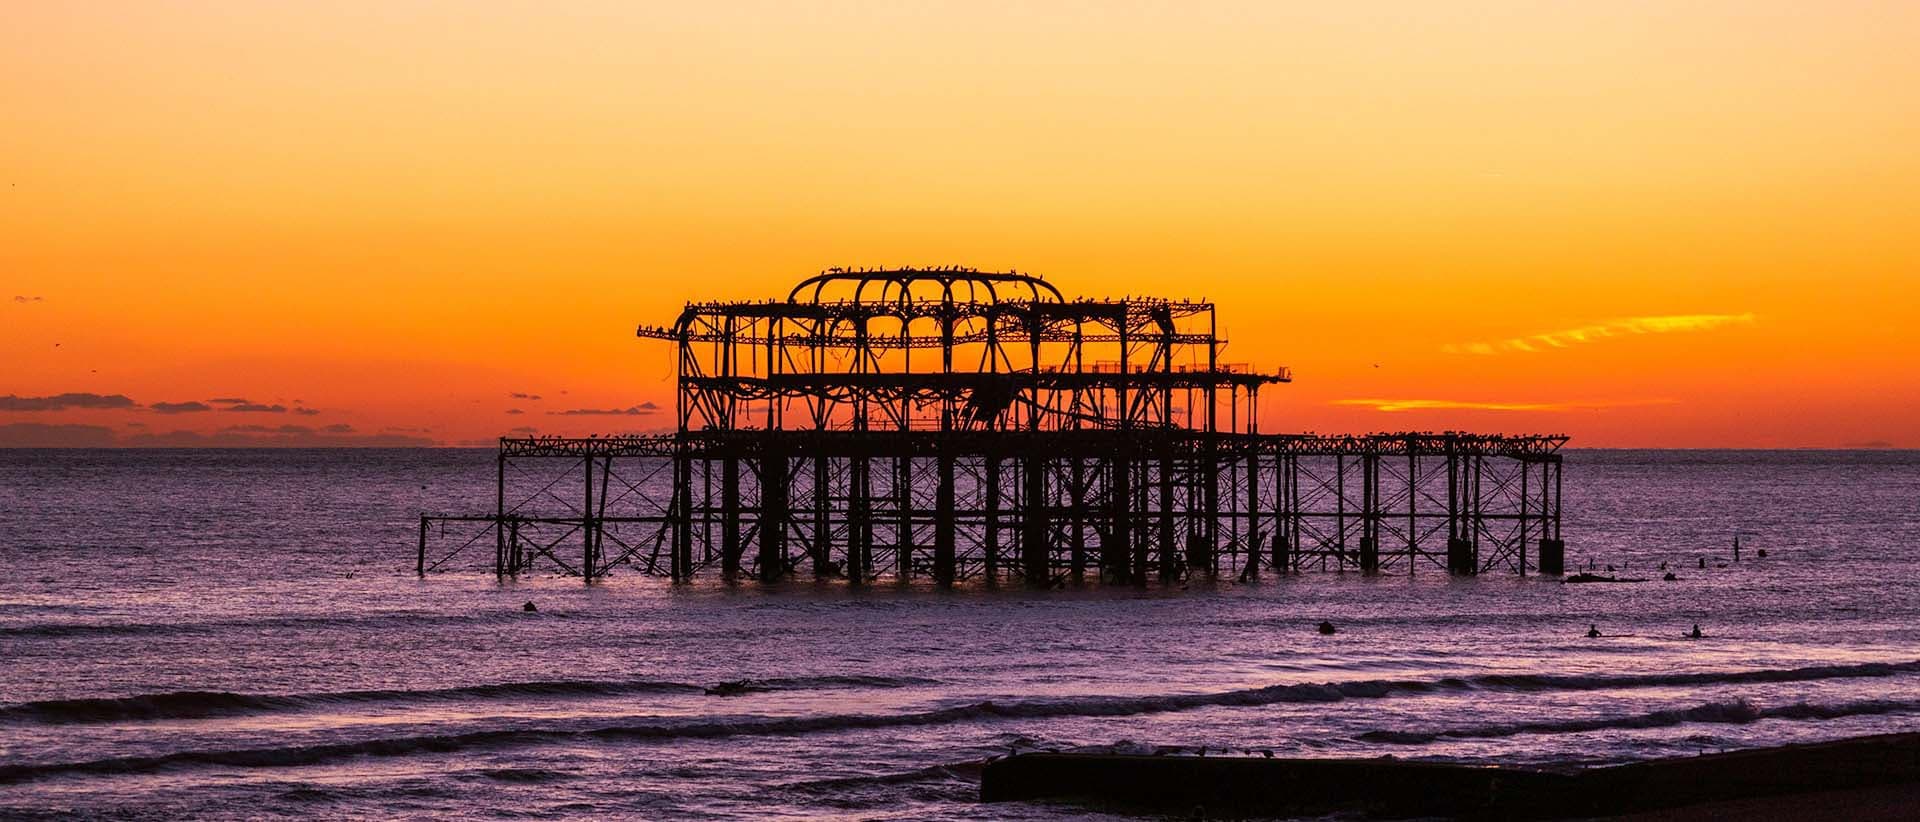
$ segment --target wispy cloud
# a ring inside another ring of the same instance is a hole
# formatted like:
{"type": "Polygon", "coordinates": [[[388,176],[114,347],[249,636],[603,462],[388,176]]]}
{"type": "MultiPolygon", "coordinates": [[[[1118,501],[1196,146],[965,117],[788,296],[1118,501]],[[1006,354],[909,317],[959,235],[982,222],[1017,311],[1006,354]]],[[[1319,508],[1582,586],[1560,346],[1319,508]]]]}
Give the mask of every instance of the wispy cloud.
{"type": "Polygon", "coordinates": [[[22,304],[38,302],[43,302],[45,297],[37,295],[28,296],[26,295],[16,295],[12,297],[13,302],[22,304]]]}
{"type": "Polygon", "coordinates": [[[659,411],[658,406],[652,402],[645,402],[638,405],[622,408],[595,409],[591,408],[582,408],[548,412],[551,415],[575,416],[600,415],[625,415],[634,416],[655,414],[659,411]]]}
{"type": "Polygon", "coordinates": [[[26,397],[11,395],[0,396],[0,411],[55,411],[71,409],[107,409],[132,408],[138,405],[130,398],[121,394],[108,395],[80,392],[70,392],[50,396],[26,397]]]}
{"type": "Polygon", "coordinates": [[[230,412],[273,413],[287,413],[289,409],[286,405],[278,404],[244,403],[230,405],[222,410],[230,412]]]}
{"type": "Polygon", "coordinates": [[[1440,410],[1465,410],[1515,412],[1561,412],[1678,404],[1676,399],[1609,400],[1552,402],[1507,402],[1434,399],[1398,399],[1354,398],[1331,401],[1332,405],[1369,407],[1376,411],[1389,412],[1440,410]]]}
{"type": "Polygon", "coordinates": [[[538,401],[542,399],[540,395],[522,392],[510,392],[508,395],[509,398],[533,401],[538,401]]]}
{"type": "Polygon", "coordinates": [[[204,412],[211,411],[212,407],[206,403],[195,401],[187,401],[185,402],[154,402],[149,405],[150,410],[162,414],[174,414],[204,412]]]}
{"type": "Polygon", "coordinates": [[[1643,335],[1709,331],[1736,325],[1751,325],[1757,321],[1756,315],[1750,312],[1739,314],[1700,314],[1645,316],[1617,319],[1573,328],[1509,338],[1503,340],[1448,344],[1442,347],[1446,353],[1486,355],[1515,352],[1532,353],[1593,343],[1611,339],[1643,335]]]}
{"type": "Polygon", "coordinates": [[[387,433],[372,435],[359,434],[349,425],[339,424],[316,428],[301,426],[236,426],[206,434],[190,431],[152,433],[142,430],[122,437],[105,426],[68,424],[10,423],[0,425],[0,447],[369,447],[421,447],[434,445],[433,441],[424,437],[387,433]]]}

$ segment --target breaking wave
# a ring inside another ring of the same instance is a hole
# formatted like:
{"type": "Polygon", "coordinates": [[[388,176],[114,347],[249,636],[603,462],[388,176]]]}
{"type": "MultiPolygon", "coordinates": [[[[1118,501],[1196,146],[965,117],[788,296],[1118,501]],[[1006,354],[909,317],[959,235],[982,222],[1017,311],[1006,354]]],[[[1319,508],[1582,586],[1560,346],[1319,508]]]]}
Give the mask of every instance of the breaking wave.
{"type": "Polygon", "coordinates": [[[1496,738],[1528,734],[1562,734],[1614,729],[1640,729],[1668,727],[1686,724],[1748,724],[1766,719],[1823,720],[1854,716],[1879,715],[1920,711],[1920,702],[1874,700],[1833,704],[1795,703],[1771,707],[1758,707],[1744,700],[1700,704],[1689,708],[1665,710],[1636,715],[1572,720],[1531,722],[1457,728],[1429,732],[1371,731],[1356,736],[1361,741],[1407,745],[1422,745],[1445,739],[1473,739],[1496,738]]]}
{"type": "MultiPolygon", "coordinates": [[[[64,774],[108,774],[151,771],[182,766],[286,767],[316,764],[356,756],[392,756],[550,743],[581,739],[648,740],[790,735],[1015,719],[1128,716],[1208,708],[1320,703],[1472,689],[1572,690],[1694,684],[1801,681],[1834,678],[1888,676],[1920,670],[1920,661],[1741,672],[1604,676],[1481,676],[1435,680],[1383,680],[1281,685],[1214,693],[1137,696],[1090,696],[982,701],[946,708],[902,714],[838,714],[791,717],[738,716],[659,719],[595,728],[510,729],[275,748],[179,751],[166,754],[75,762],[0,766],[0,784],[64,774]]],[[[1750,722],[1765,718],[1814,719],[1916,710],[1920,702],[1863,702],[1829,707],[1802,703],[1763,709],[1732,701],[1631,717],[1519,724],[1419,733],[1376,731],[1360,737],[1367,741],[1418,745],[1445,737],[1484,737],[1531,733],[1566,733],[1603,728],[1657,727],[1692,722],[1750,722]]],[[[567,682],[479,686],[438,691],[378,691],[298,697],[253,697],[215,694],[215,700],[293,700],[417,698],[424,693],[451,698],[490,694],[593,693],[595,688],[615,688],[620,693],[644,692],[648,689],[689,692],[699,687],[674,682],[596,683],[567,682]]],[[[866,684],[908,681],[876,677],[821,677],[767,681],[776,687],[829,687],[830,682],[866,684]]],[[[3,711],[47,711],[49,703],[26,703],[3,711]]],[[[127,700],[77,701],[109,704],[122,711],[127,700]]]]}
{"type": "MultiPolygon", "coordinates": [[[[0,706],[0,722],[58,724],[174,719],[191,719],[292,711],[367,704],[488,700],[543,697],[570,698],[658,694],[703,694],[704,685],[654,680],[559,680],[475,685],[438,689],[398,689],[292,694],[252,694],[217,691],[183,691],[116,697],[36,701],[0,706]]],[[[937,684],[935,680],[907,677],[845,675],[756,680],[755,685],[764,690],[792,690],[849,688],[890,688],[937,684]]]]}

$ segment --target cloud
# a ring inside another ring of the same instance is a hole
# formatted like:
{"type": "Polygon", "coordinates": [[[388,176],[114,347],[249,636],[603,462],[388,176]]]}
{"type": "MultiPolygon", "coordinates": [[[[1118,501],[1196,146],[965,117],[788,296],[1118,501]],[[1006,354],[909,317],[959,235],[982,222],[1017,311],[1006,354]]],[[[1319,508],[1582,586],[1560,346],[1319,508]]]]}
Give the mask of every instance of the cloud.
{"type": "Polygon", "coordinates": [[[631,416],[648,415],[657,413],[657,406],[650,402],[632,406],[623,409],[619,408],[600,409],[584,408],[547,412],[551,415],[576,416],[609,416],[620,415],[631,416]]]}
{"type": "Polygon", "coordinates": [[[89,393],[70,393],[39,397],[23,397],[12,395],[0,396],[0,411],[55,411],[71,409],[116,409],[137,407],[136,403],[124,394],[104,395],[89,393]]]}
{"type": "Polygon", "coordinates": [[[115,443],[122,447],[153,448],[194,448],[217,447],[254,448],[430,447],[436,444],[429,438],[396,434],[361,435],[355,432],[352,426],[342,423],[316,428],[297,425],[266,426],[262,425],[236,425],[208,434],[183,430],[161,433],[136,433],[115,443]]]}
{"type": "Polygon", "coordinates": [[[293,407],[290,412],[298,415],[309,416],[319,415],[321,412],[316,409],[301,407],[293,407]]]}
{"type": "Polygon", "coordinates": [[[114,431],[104,426],[73,424],[50,424],[22,422],[0,425],[0,447],[15,448],[75,448],[112,447],[115,443],[114,431]]]}
{"type": "Polygon", "coordinates": [[[165,414],[193,413],[211,411],[212,407],[206,403],[195,401],[188,401],[184,402],[152,402],[148,407],[157,413],[165,414]]]}
{"type": "Polygon", "coordinates": [[[236,404],[248,404],[250,401],[244,398],[222,397],[209,399],[207,402],[217,404],[235,405],[236,404]]]}
{"type": "Polygon", "coordinates": [[[344,434],[353,433],[355,429],[350,424],[338,423],[321,427],[317,429],[309,426],[295,425],[266,426],[254,424],[229,426],[221,431],[224,433],[268,434],[285,435],[308,435],[317,433],[332,434],[344,434]]]}
{"type": "Polygon", "coordinates": [[[511,408],[507,409],[505,413],[511,415],[517,415],[524,414],[524,411],[518,408],[511,408]]]}
{"type": "Polygon", "coordinates": [[[538,401],[542,399],[541,395],[518,392],[511,392],[508,394],[509,398],[533,401],[538,401]]]}
{"type": "Polygon", "coordinates": [[[1376,411],[1389,412],[1432,410],[1449,410],[1561,412],[1584,410],[1599,410],[1613,408],[1678,404],[1676,399],[1617,400],[1553,402],[1495,402],[1434,399],[1391,399],[1357,398],[1330,401],[1332,405],[1369,407],[1376,411]]]}
{"type": "Polygon", "coordinates": [[[1579,327],[1510,338],[1503,340],[1448,344],[1441,347],[1445,353],[1485,355],[1510,352],[1532,353],[1639,335],[1698,332],[1710,331],[1736,325],[1752,325],[1758,320],[1754,313],[1643,316],[1611,320],[1579,327]]]}
{"type": "Polygon", "coordinates": [[[270,426],[252,424],[229,426],[221,431],[229,433],[261,433],[284,434],[309,434],[314,433],[314,429],[307,426],[292,425],[270,426]]]}
{"type": "Polygon", "coordinates": [[[1867,441],[1850,442],[1842,444],[1842,448],[1860,450],[1890,450],[1899,448],[1895,443],[1885,440],[1869,440],[1867,441]]]}
{"type": "Polygon", "coordinates": [[[36,295],[32,296],[16,295],[12,297],[13,302],[21,304],[43,302],[45,297],[36,295]]]}
{"type": "Polygon", "coordinates": [[[538,429],[532,426],[520,426],[509,429],[509,433],[534,434],[538,433],[538,429]]]}
{"type": "Polygon", "coordinates": [[[240,403],[229,406],[221,410],[229,412],[270,413],[285,413],[289,410],[287,406],[279,404],[240,403]]]}

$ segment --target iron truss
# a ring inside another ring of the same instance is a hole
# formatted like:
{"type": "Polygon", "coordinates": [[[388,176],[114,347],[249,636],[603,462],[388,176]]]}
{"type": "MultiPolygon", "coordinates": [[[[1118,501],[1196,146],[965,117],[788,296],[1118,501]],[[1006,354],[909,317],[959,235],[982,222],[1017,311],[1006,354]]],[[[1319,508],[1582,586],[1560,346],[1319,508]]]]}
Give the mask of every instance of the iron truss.
{"type": "Polygon", "coordinates": [[[493,543],[492,571],[505,578],[547,568],[593,580],[622,567],[685,582],[710,571],[725,579],[835,578],[857,585],[886,579],[1055,585],[1088,582],[1141,584],[1223,574],[1244,579],[1310,570],[1562,573],[1560,450],[1567,437],[1412,432],[1348,436],[1259,432],[1259,388],[1291,380],[1290,373],[1221,362],[1212,303],[1151,298],[1072,300],[1036,276],[955,269],[830,270],[802,282],[782,301],[690,304],[671,327],[640,327],[640,337],[674,341],[680,363],[674,434],[499,440],[497,496],[491,513],[421,517],[418,572],[472,565],[477,546],[493,543]]]}

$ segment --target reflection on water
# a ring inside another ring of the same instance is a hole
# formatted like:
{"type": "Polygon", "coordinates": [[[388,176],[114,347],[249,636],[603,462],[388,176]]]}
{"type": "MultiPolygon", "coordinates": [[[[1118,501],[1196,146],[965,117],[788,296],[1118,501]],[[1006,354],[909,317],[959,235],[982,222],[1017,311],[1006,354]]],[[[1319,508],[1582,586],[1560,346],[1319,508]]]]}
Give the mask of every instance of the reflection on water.
{"type": "Polygon", "coordinates": [[[1562,585],[1548,578],[1318,575],[1172,591],[1093,588],[1045,593],[816,586],[669,589],[660,581],[620,575],[592,588],[558,577],[499,587],[486,575],[410,576],[414,515],[452,499],[487,499],[489,451],[393,452],[0,452],[0,555],[9,567],[0,600],[0,809],[126,809],[190,815],[467,813],[496,808],[555,814],[977,818],[1067,815],[1061,808],[981,808],[971,802],[980,759],[1026,748],[1261,750],[1305,756],[1377,755],[1533,762],[1613,761],[1913,728],[1920,708],[1920,588],[1907,581],[1920,525],[1920,455],[1905,453],[1572,452],[1567,477],[1569,559],[1650,573],[1667,561],[1682,580],[1631,585],[1562,585]],[[1720,567],[1735,529],[1770,556],[1720,567]],[[761,686],[735,696],[708,695],[708,685],[746,678],[761,686]]]}

